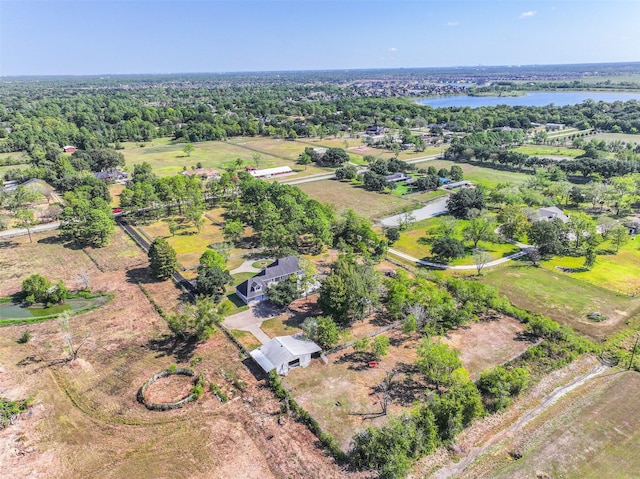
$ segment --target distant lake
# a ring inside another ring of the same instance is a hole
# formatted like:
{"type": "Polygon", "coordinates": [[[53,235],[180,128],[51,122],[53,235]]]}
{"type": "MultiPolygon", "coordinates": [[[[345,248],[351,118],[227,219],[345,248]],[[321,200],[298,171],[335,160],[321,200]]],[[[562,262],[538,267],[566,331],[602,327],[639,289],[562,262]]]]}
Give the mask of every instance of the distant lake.
{"type": "Polygon", "coordinates": [[[514,97],[492,97],[468,96],[464,95],[460,96],[451,96],[427,98],[418,100],[418,103],[436,108],[457,107],[468,107],[475,108],[479,107],[503,105],[514,106],[546,106],[552,103],[557,106],[562,106],[579,104],[588,99],[591,99],[597,102],[602,101],[607,102],[636,100],[640,100],[640,93],[606,92],[531,92],[522,96],[514,97]]]}

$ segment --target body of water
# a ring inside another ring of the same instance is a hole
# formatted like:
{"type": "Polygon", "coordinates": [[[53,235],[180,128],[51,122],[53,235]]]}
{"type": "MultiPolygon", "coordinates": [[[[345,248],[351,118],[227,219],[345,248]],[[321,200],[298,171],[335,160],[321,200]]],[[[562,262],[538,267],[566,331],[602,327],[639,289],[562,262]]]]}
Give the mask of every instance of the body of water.
{"type": "Polygon", "coordinates": [[[468,107],[475,108],[479,107],[503,105],[514,106],[545,106],[552,104],[559,106],[573,105],[581,103],[589,99],[597,102],[602,101],[607,102],[636,100],[640,100],[640,93],[608,92],[531,92],[522,96],[514,97],[501,97],[457,96],[435,97],[422,99],[418,100],[418,103],[436,108],[457,107],[468,107]]]}
{"type": "Polygon", "coordinates": [[[12,303],[0,303],[0,319],[14,319],[19,320],[55,315],[61,313],[66,310],[71,310],[76,311],[86,309],[103,302],[108,298],[102,296],[100,297],[87,299],[85,298],[75,298],[67,299],[62,305],[54,305],[48,308],[43,307],[38,305],[34,305],[30,307],[22,307],[21,305],[12,303]]]}

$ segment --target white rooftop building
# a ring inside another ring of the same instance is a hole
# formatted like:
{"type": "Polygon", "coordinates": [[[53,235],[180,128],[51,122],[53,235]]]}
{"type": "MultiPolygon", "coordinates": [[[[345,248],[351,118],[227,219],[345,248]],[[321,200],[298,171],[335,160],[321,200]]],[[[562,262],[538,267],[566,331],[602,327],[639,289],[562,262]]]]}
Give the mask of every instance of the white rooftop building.
{"type": "Polygon", "coordinates": [[[252,357],[262,368],[267,373],[275,369],[278,374],[282,375],[286,375],[290,369],[297,367],[307,367],[310,363],[313,356],[318,357],[321,349],[316,343],[299,334],[298,335],[277,337],[249,353],[252,357]]]}

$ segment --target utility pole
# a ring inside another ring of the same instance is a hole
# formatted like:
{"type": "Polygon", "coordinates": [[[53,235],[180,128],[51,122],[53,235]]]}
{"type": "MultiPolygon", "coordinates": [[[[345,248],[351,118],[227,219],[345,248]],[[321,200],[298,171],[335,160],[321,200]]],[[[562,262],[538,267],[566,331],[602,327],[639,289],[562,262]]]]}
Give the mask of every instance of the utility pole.
{"type": "Polygon", "coordinates": [[[636,338],[636,340],[632,351],[632,355],[629,363],[628,370],[629,370],[632,368],[636,350],[637,344],[638,346],[638,341],[640,338],[640,333],[636,338]]]}

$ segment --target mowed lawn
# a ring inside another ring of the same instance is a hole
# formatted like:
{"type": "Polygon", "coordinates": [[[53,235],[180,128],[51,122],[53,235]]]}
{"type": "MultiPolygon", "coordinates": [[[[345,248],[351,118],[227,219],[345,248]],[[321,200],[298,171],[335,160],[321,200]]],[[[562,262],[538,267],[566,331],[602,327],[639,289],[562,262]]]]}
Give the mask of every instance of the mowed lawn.
{"type": "MultiPolygon", "coordinates": [[[[593,284],[627,295],[640,295],[640,242],[633,240],[622,246],[617,254],[598,254],[595,266],[589,271],[580,271],[584,263],[584,257],[556,257],[549,261],[542,263],[545,267],[593,284]],[[558,268],[576,268],[578,272],[565,272],[558,268]]],[[[599,253],[608,252],[613,252],[614,248],[609,242],[604,242],[598,249],[599,253]]]]}
{"type": "Polygon", "coordinates": [[[585,385],[571,392],[549,408],[520,432],[492,447],[490,454],[486,454],[462,474],[460,478],[478,478],[485,477],[510,479],[541,478],[590,479],[611,478],[638,478],[640,469],[640,417],[637,406],[637,399],[640,394],[640,374],[633,372],[608,371],[590,381],[585,385]],[[522,456],[515,461],[509,453],[515,451],[522,456]]]}
{"type": "Polygon", "coordinates": [[[595,138],[604,140],[608,142],[617,141],[622,141],[628,143],[640,143],[640,135],[629,134],[617,133],[599,133],[595,135],[585,138],[585,140],[595,138]]]}
{"type": "Polygon", "coordinates": [[[548,316],[559,322],[567,325],[597,340],[601,340],[625,326],[626,320],[631,318],[640,311],[640,298],[631,298],[581,280],[558,271],[540,267],[536,268],[517,261],[495,270],[485,273],[481,280],[487,284],[494,286],[512,302],[519,307],[548,316]],[[604,314],[608,319],[601,322],[595,322],[587,318],[587,314],[596,311],[604,314]]]}
{"type": "Polygon", "coordinates": [[[445,168],[449,170],[452,165],[457,165],[462,168],[464,175],[464,179],[472,181],[475,185],[483,185],[489,188],[493,188],[501,183],[512,183],[516,184],[525,183],[531,176],[530,174],[497,169],[479,166],[463,163],[458,163],[447,160],[426,160],[428,161],[416,163],[417,168],[427,168],[432,165],[438,169],[445,168]]]}
{"type": "MultiPolygon", "coordinates": [[[[165,238],[170,245],[174,248],[177,254],[177,258],[180,265],[185,268],[190,268],[198,265],[200,257],[210,244],[223,242],[222,225],[216,222],[214,223],[208,216],[215,218],[217,210],[213,210],[205,214],[205,221],[199,233],[190,223],[184,223],[184,225],[173,237],[170,233],[167,220],[158,221],[147,225],[143,225],[138,227],[147,237],[150,240],[160,237],[165,238]]],[[[243,261],[234,258],[244,250],[239,249],[233,249],[231,253],[235,260],[228,261],[228,267],[232,269],[238,266],[243,261]]],[[[244,232],[247,237],[252,235],[252,230],[248,227],[244,232]]],[[[180,218],[175,218],[179,225],[180,218]]]]}
{"type": "Polygon", "coordinates": [[[310,197],[324,203],[333,204],[338,212],[348,209],[353,209],[357,214],[370,219],[389,215],[400,211],[406,208],[418,208],[417,204],[392,194],[385,194],[367,191],[362,187],[355,186],[349,183],[332,180],[323,180],[298,185],[298,187],[310,197]]]}
{"type": "MultiPolygon", "coordinates": [[[[430,260],[435,260],[432,257],[430,240],[436,237],[436,231],[439,223],[443,217],[438,218],[430,218],[414,223],[406,230],[402,232],[399,240],[393,244],[393,248],[407,254],[419,259],[430,260]]],[[[497,243],[485,241],[480,241],[477,246],[486,251],[492,260],[498,259],[521,250],[519,248],[509,243],[497,243]]],[[[454,260],[450,264],[455,265],[474,264],[474,259],[472,255],[473,244],[467,241],[464,246],[467,246],[468,253],[465,257],[454,260]]],[[[460,240],[463,240],[463,228],[470,223],[466,220],[456,220],[454,237],[460,240]]]]}
{"type": "Polygon", "coordinates": [[[574,158],[583,154],[585,150],[565,147],[554,147],[538,145],[527,145],[511,149],[513,151],[532,156],[544,157],[545,156],[564,156],[574,158]]]}

